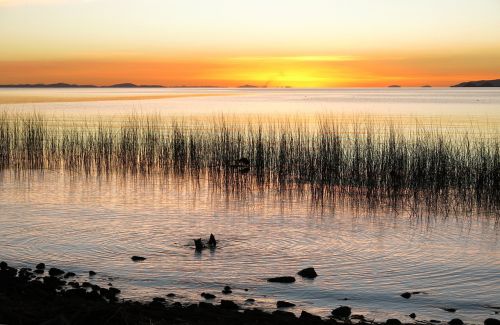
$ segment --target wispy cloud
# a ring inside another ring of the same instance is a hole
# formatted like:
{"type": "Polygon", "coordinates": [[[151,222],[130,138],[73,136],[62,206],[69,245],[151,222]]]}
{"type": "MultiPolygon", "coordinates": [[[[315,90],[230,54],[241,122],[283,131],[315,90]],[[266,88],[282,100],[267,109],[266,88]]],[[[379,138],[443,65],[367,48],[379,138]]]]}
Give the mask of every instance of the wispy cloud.
{"type": "Polygon", "coordinates": [[[254,56],[234,57],[233,60],[240,61],[275,61],[304,62],[333,62],[354,61],[361,60],[361,57],[357,56],[343,55],[301,55],[299,56],[254,56]]]}

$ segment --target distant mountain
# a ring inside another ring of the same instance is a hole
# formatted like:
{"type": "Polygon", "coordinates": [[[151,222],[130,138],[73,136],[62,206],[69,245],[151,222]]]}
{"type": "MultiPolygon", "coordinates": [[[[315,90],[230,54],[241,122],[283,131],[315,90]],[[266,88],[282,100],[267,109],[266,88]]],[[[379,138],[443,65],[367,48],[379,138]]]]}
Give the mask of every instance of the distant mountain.
{"type": "Polygon", "coordinates": [[[258,86],[247,84],[243,85],[242,85],[237,88],[258,88],[258,86]]]}
{"type": "Polygon", "coordinates": [[[0,85],[0,88],[164,88],[160,85],[138,85],[131,83],[126,83],[116,84],[108,86],[86,85],[71,84],[65,83],[55,83],[51,84],[14,84],[0,85]]]}
{"type": "Polygon", "coordinates": [[[387,87],[391,88],[399,88],[402,86],[398,85],[391,85],[387,87]]]}
{"type": "Polygon", "coordinates": [[[450,86],[453,87],[500,87],[500,79],[496,79],[494,80],[483,80],[475,81],[463,82],[456,85],[450,86]]]}

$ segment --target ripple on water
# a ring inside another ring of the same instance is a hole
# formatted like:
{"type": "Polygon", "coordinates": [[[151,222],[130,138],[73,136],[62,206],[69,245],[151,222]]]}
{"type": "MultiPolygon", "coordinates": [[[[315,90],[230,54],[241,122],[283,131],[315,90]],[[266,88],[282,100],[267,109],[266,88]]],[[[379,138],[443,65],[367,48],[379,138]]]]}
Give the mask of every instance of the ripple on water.
{"type": "Polygon", "coordinates": [[[256,307],[274,308],[276,299],[292,301],[300,308],[326,315],[332,308],[341,304],[351,305],[356,313],[364,313],[373,318],[401,317],[415,311],[422,318],[448,319],[450,314],[439,308],[448,307],[458,308],[455,316],[471,321],[476,318],[484,318],[492,312],[482,306],[499,302],[500,264],[498,230],[494,222],[483,221],[480,217],[466,221],[462,218],[416,220],[406,215],[370,214],[361,217],[348,209],[336,214],[311,214],[309,206],[300,200],[278,198],[275,193],[257,194],[247,201],[235,199],[211,192],[208,187],[200,186],[196,191],[181,185],[170,186],[165,179],[137,184],[130,180],[106,180],[71,178],[63,173],[46,172],[28,180],[4,173],[0,187],[0,245],[2,249],[2,259],[26,265],[42,262],[84,274],[91,269],[97,271],[96,281],[107,281],[110,276],[115,286],[122,288],[124,297],[142,299],[174,292],[185,300],[197,300],[201,291],[219,292],[225,284],[234,288],[232,298],[242,302],[249,297],[256,298],[256,307]],[[314,266],[320,275],[314,281],[298,277],[296,282],[289,285],[267,283],[265,279],[272,276],[292,275],[307,266],[314,266]],[[216,251],[204,250],[200,255],[193,250],[192,238],[207,237],[214,232],[219,242],[216,251]],[[398,296],[404,291],[425,291],[406,300],[398,296]],[[135,263],[130,260],[131,255],[145,256],[147,261],[135,263]]]}

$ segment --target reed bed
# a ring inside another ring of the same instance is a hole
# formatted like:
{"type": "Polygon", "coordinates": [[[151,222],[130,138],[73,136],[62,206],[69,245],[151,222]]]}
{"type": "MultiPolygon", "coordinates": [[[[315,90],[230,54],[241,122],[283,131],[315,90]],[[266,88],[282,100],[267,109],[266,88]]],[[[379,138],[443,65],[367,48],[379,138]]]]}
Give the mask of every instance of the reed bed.
{"type": "Polygon", "coordinates": [[[0,116],[0,169],[59,169],[98,174],[115,172],[148,174],[157,173],[188,175],[194,179],[205,178],[218,187],[233,190],[244,187],[271,187],[280,190],[300,190],[306,187],[320,197],[338,192],[388,196],[409,195],[428,196],[428,205],[436,195],[446,196],[450,193],[464,201],[472,201],[498,212],[500,193],[500,149],[498,134],[451,135],[438,128],[416,128],[402,131],[395,125],[375,126],[366,121],[349,124],[338,123],[333,116],[318,117],[312,124],[296,121],[232,123],[222,117],[204,121],[193,119],[172,119],[155,116],[132,116],[119,122],[101,119],[81,121],[58,126],[57,120],[36,113],[23,115],[3,112],[0,116]]]}

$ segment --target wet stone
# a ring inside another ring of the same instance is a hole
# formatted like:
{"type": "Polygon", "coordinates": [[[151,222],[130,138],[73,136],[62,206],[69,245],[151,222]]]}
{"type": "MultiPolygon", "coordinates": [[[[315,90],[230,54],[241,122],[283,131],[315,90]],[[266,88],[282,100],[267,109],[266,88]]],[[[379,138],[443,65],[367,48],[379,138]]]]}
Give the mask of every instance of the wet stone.
{"type": "Polygon", "coordinates": [[[332,310],[332,312],[331,313],[334,318],[346,318],[350,316],[351,314],[351,308],[347,306],[342,306],[332,310]]]}
{"type": "Polygon", "coordinates": [[[277,305],[276,303],[277,308],[287,308],[296,306],[295,304],[285,301],[277,301],[277,305]]]}
{"type": "Polygon", "coordinates": [[[308,267],[310,268],[306,268],[298,272],[298,275],[303,276],[301,277],[312,279],[318,276],[318,275],[313,267],[308,267]]]}
{"type": "Polygon", "coordinates": [[[292,283],[296,281],[295,278],[296,277],[288,276],[279,276],[281,277],[277,277],[269,278],[267,280],[268,282],[279,283],[292,283]]]}
{"type": "Polygon", "coordinates": [[[400,295],[400,296],[406,299],[409,299],[410,298],[412,294],[410,292],[406,292],[400,295]]]}

